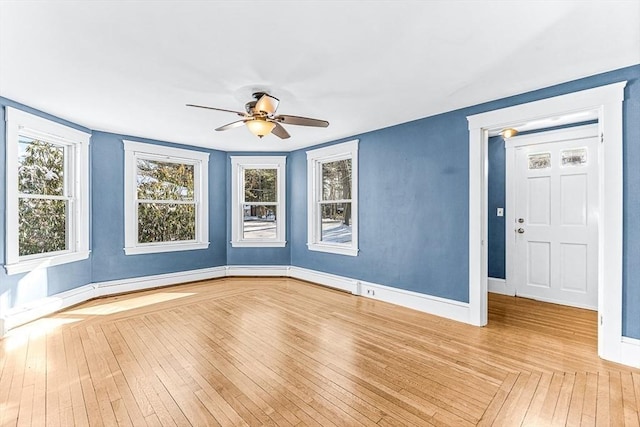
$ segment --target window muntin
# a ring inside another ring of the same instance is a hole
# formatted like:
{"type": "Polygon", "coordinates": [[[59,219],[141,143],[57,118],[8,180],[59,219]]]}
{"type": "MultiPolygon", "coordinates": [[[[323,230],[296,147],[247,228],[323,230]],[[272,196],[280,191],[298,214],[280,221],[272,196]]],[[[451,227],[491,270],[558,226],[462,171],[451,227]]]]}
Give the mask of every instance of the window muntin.
{"type": "Polygon", "coordinates": [[[357,160],[358,140],[313,150],[307,152],[308,166],[308,196],[309,200],[308,213],[308,249],[313,250],[355,256],[358,252],[357,229],[357,160]]]}
{"type": "Polygon", "coordinates": [[[43,265],[51,266],[85,259],[89,257],[88,158],[89,134],[7,106],[7,176],[7,220],[5,268],[9,274],[26,272],[43,265]]]}
{"type": "Polygon", "coordinates": [[[208,247],[208,153],[127,141],[125,141],[125,198],[125,253],[133,254],[163,252],[184,250],[203,249],[208,247]]]}
{"type": "Polygon", "coordinates": [[[286,157],[280,156],[231,156],[233,173],[232,186],[232,247],[280,247],[285,246],[285,171],[286,157]]]}

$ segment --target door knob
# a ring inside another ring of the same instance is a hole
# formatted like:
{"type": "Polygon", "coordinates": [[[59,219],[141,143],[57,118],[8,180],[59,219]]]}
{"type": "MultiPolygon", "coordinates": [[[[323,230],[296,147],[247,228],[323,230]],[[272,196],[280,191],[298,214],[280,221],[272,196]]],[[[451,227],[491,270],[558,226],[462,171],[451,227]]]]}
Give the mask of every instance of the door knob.
{"type": "Polygon", "coordinates": [[[526,231],[522,228],[518,228],[516,231],[518,232],[516,233],[522,234],[526,231]]]}
{"type": "Polygon", "coordinates": [[[524,218],[518,218],[518,223],[524,223],[524,218]]]}

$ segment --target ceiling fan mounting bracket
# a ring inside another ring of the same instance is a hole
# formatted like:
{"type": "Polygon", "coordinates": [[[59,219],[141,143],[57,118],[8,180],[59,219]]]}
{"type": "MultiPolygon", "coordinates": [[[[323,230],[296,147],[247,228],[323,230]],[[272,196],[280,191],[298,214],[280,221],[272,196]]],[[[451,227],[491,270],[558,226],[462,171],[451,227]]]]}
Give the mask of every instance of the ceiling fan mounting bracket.
{"type": "Polygon", "coordinates": [[[252,95],[256,101],[260,99],[263,95],[267,95],[272,96],[267,93],[268,92],[260,91],[256,91],[258,92],[254,92],[252,95]]]}

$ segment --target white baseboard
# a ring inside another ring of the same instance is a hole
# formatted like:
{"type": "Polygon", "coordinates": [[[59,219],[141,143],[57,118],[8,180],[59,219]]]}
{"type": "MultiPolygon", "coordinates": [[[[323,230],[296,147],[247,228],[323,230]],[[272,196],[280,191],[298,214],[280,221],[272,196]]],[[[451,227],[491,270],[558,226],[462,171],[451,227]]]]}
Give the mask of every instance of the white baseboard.
{"type": "Polygon", "coordinates": [[[289,277],[289,266],[261,266],[247,265],[243,266],[239,265],[231,265],[225,267],[227,277],[232,276],[272,276],[289,277]]]}
{"type": "Polygon", "coordinates": [[[640,339],[637,339],[623,336],[621,346],[621,359],[620,363],[637,368],[640,368],[640,339]]]}
{"type": "Polygon", "coordinates": [[[428,295],[415,292],[373,283],[361,281],[359,283],[361,296],[369,298],[379,300],[386,302],[457,321],[466,323],[470,323],[470,311],[468,303],[428,295]]]}
{"type": "Polygon", "coordinates": [[[4,317],[0,319],[0,337],[5,335],[7,331],[18,326],[51,314],[55,312],[95,298],[109,295],[167,286],[201,280],[217,278],[226,276],[226,267],[221,267],[210,268],[149,276],[129,278],[88,284],[44,298],[39,299],[8,311],[4,317]]]}
{"type": "Polygon", "coordinates": [[[93,297],[100,297],[115,294],[142,290],[152,288],[161,287],[196,281],[224,277],[226,276],[225,266],[209,268],[189,271],[163,274],[150,276],[136,277],[110,281],[94,283],[92,284],[96,289],[96,295],[93,297]]]}
{"type": "Polygon", "coordinates": [[[355,279],[345,277],[299,267],[291,266],[289,270],[289,277],[307,281],[325,286],[359,295],[359,287],[358,286],[359,282],[355,279]]]}
{"type": "MultiPolygon", "coordinates": [[[[398,305],[442,317],[471,324],[469,304],[369,282],[294,266],[222,266],[211,268],[93,283],[31,302],[22,306],[10,309],[6,315],[0,318],[0,337],[5,335],[7,331],[15,327],[71,306],[99,297],[115,294],[173,285],[195,281],[234,276],[277,276],[294,278],[349,292],[353,294],[398,305]]],[[[640,340],[622,336],[618,354],[620,360],[613,361],[640,369],[640,340]]],[[[489,278],[490,292],[507,288],[499,279],[489,278]]]]}
{"type": "Polygon", "coordinates": [[[507,285],[507,283],[505,279],[489,277],[487,282],[488,286],[488,291],[494,293],[511,296],[515,296],[515,289],[507,285]]]}
{"type": "Polygon", "coordinates": [[[60,310],[91,299],[95,297],[95,286],[88,284],[76,288],[47,297],[39,299],[18,307],[13,308],[7,312],[3,319],[3,325],[4,329],[0,331],[3,335],[9,330],[15,327],[48,315],[60,310]]]}

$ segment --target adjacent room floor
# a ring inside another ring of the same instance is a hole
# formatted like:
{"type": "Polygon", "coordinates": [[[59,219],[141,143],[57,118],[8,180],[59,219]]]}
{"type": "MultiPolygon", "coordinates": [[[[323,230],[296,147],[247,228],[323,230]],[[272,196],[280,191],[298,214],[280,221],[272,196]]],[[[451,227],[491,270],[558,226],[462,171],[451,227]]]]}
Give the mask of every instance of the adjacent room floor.
{"type": "Polygon", "coordinates": [[[596,354],[596,312],[490,294],[489,326],[479,328],[291,279],[279,278],[233,278],[207,281],[94,300],[13,330],[0,343],[0,425],[64,426],[101,425],[311,426],[546,425],[640,425],[640,371],[600,360],[596,354]]]}

